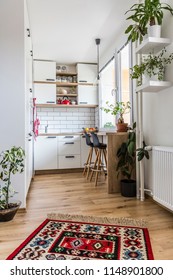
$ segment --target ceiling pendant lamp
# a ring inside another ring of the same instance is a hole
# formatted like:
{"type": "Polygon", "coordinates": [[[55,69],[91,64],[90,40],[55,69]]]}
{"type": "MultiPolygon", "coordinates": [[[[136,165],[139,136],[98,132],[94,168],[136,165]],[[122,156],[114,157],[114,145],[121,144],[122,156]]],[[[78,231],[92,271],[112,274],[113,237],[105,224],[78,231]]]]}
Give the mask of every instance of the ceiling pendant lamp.
{"type": "Polygon", "coordinates": [[[101,42],[100,38],[96,38],[95,41],[97,48],[97,80],[101,79],[100,78],[99,73],[99,50],[100,40],[101,42]]]}

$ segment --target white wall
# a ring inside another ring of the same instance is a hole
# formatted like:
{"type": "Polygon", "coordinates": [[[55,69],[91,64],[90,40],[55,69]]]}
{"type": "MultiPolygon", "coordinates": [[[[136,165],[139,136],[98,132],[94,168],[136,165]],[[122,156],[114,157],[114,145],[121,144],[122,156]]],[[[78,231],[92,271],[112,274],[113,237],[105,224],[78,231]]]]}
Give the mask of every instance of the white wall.
{"type": "MultiPolygon", "coordinates": [[[[0,152],[3,150],[8,149],[15,145],[25,147],[25,109],[24,103],[25,97],[24,74],[24,0],[1,0],[0,7],[0,152]]],[[[25,178],[24,174],[21,174],[13,180],[13,185],[18,193],[14,198],[22,200],[23,205],[24,207],[24,202],[25,192],[24,188],[25,184],[25,178]]]]}

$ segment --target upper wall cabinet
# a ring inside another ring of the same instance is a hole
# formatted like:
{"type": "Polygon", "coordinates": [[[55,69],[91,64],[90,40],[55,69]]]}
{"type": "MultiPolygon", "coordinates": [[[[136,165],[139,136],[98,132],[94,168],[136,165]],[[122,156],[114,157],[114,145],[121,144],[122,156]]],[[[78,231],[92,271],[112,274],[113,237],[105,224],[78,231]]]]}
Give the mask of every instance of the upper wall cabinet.
{"type": "Polygon", "coordinates": [[[34,81],[52,82],[55,82],[56,80],[56,62],[52,61],[41,61],[38,60],[34,61],[34,81]]]}
{"type": "Polygon", "coordinates": [[[77,66],[78,79],[78,83],[81,83],[94,84],[97,78],[97,65],[95,64],[90,64],[78,63],[77,66]]]}

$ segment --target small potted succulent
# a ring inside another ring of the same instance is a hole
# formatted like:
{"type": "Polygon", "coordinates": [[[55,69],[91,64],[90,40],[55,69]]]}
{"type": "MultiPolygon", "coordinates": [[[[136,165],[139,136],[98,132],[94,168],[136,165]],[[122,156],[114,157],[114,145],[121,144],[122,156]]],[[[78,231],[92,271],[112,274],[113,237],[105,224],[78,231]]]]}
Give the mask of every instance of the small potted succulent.
{"type": "Polygon", "coordinates": [[[17,173],[22,173],[24,170],[24,162],[25,154],[24,150],[20,147],[15,147],[15,146],[11,148],[11,149],[3,151],[0,155],[0,222],[3,222],[12,220],[17,211],[21,204],[21,202],[19,201],[11,201],[10,198],[16,193],[12,187],[11,182],[11,177],[17,173]]]}
{"type": "Polygon", "coordinates": [[[144,0],[144,2],[136,4],[133,5],[125,14],[130,13],[128,12],[132,13],[127,19],[127,20],[131,20],[135,23],[129,25],[125,31],[126,34],[130,34],[128,36],[128,41],[132,40],[133,43],[139,39],[140,42],[142,42],[144,36],[147,34],[151,37],[160,37],[161,31],[161,27],[164,15],[163,11],[166,10],[170,12],[172,16],[173,14],[173,10],[171,6],[169,4],[165,3],[161,3],[160,0],[144,0]]]}
{"type": "Polygon", "coordinates": [[[115,116],[119,115],[118,122],[116,124],[117,128],[117,132],[127,132],[128,128],[128,123],[125,123],[124,120],[124,114],[129,113],[131,106],[129,101],[127,102],[118,102],[118,101],[114,104],[109,104],[109,101],[106,102],[107,107],[106,108],[102,107],[101,109],[105,111],[106,113],[110,113],[115,116]]]}
{"type": "Polygon", "coordinates": [[[157,55],[155,55],[151,53],[143,58],[143,59],[142,63],[138,65],[139,64],[134,65],[130,70],[131,70],[130,77],[133,79],[137,79],[137,84],[138,86],[145,82],[145,80],[155,80],[162,81],[164,80],[165,68],[167,65],[171,64],[171,63],[173,59],[173,53],[171,53],[168,57],[164,57],[165,52],[166,54],[166,50],[165,48],[157,55]]]}

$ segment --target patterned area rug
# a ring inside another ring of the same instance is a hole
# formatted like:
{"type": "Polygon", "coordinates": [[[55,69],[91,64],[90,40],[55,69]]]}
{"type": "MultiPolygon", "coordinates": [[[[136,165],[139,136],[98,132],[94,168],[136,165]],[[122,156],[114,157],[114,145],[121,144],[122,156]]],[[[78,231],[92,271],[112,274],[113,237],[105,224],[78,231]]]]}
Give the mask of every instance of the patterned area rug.
{"type": "Polygon", "coordinates": [[[12,253],[8,256],[7,260],[89,260],[93,259],[102,260],[153,260],[153,255],[148,231],[145,226],[145,222],[126,218],[112,218],[81,216],[74,216],[62,214],[50,214],[46,220],[12,253]]]}

